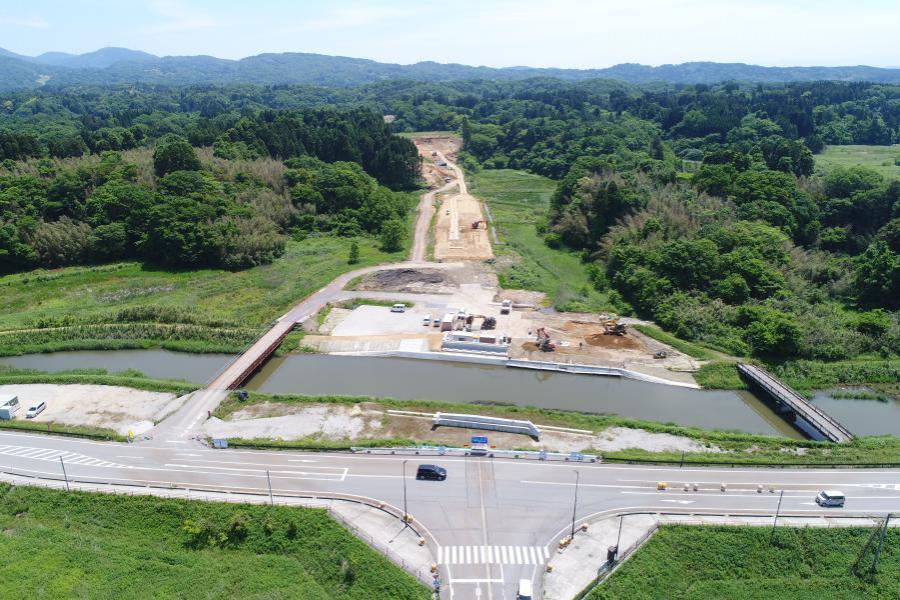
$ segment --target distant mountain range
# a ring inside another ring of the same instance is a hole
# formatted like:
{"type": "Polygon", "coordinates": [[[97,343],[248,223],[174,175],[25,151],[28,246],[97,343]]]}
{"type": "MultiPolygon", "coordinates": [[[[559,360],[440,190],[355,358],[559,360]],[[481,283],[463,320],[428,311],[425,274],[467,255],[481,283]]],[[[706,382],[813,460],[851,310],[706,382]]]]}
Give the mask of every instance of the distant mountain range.
{"type": "Polygon", "coordinates": [[[229,60],[206,56],[163,57],[124,48],[104,48],[93,52],[77,55],[52,51],[33,58],[0,49],[0,90],[83,84],[93,85],[138,83],[172,85],[249,83],[256,84],[308,84],[330,86],[353,86],[394,79],[409,79],[423,81],[444,81],[470,79],[517,80],[535,77],[551,77],[573,81],[596,78],[614,79],[634,83],[664,82],[688,84],[734,80],[750,82],[790,82],[820,80],[861,81],[900,84],[900,69],[863,66],[831,67],[767,67],[737,63],[696,62],[654,67],[629,63],[602,69],[567,69],[520,67],[496,68],[426,62],[404,65],[377,62],[372,60],[304,53],[262,54],[237,60],[229,60]]]}

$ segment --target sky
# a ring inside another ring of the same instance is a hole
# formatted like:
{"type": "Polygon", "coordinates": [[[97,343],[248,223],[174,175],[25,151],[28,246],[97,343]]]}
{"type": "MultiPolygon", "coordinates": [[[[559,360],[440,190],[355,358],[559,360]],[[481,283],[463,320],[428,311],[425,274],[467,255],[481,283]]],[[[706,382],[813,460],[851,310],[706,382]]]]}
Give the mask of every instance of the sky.
{"type": "Polygon", "coordinates": [[[498,67],[522,65],[538,67],[601,68],[628,61],[653,65],[693,61],[742,62],[772,66],[847,65],[900,66],[900,1],[894,0],[449,0],[350,0],[101,0],[0,0],[0,47],[22,54],[36,55],[49,50],[81,53],[107,46],[121,46],[161,55],[207,55],[234,59],[266,52],[305,52],[358,57],[405,64],[426,60],[498,67]]]}

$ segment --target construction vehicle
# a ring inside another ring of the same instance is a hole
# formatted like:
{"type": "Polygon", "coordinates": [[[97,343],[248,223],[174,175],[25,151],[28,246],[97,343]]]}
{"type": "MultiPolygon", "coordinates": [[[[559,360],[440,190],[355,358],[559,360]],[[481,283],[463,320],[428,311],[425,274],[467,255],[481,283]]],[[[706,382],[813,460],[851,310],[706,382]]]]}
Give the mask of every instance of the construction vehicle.
{"type": "Polygon", "coordinates": [[[471,224],[472,229],[480,229],[482,224],[485,224],[485,229],[486,227],[486,221],[484,220],[477,220],[472,223],[472,226],[471,224]]]}
{"type": "Polygon", "coordinates": [[[556,348],[556,344],[551,341],[550,336],[545,327],[541,327],[537,329],[537,342],[539,347],[541,351],[546,352],[553,352],[556,348]]]}
{"type": "Polygon", "coordinates": [[[501,305],[500,314],[502,315],[506,314],[510,314],[512,306],[512,302],[508,299],[502,301],[501,305]]]}
{"type": "Polygon", "coordinates": [[[496,317],[486,317],[483,321],[481,329],[484,330],[492,330],[496,328],[496,317]]]}
{"type": "Polygon", "coordinates": [[[613,335],[622,336],[626,335],[626,324],[620,323],[615,319],[611,319],[603,322],[604,332],[602,332],[606,335],[613,335]]]}

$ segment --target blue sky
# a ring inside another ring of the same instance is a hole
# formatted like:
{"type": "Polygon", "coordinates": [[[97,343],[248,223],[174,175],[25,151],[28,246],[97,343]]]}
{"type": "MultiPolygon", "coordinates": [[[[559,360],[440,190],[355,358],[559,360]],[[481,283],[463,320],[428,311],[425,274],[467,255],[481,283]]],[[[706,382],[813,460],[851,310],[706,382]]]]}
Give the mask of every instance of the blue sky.
{"type": "Polygon", "coordinates": [[[106,46],[123,46],[162,55],[208,54],[224,58],[238,58],[263,52],[310,52],[368,58],[388,62],[410,63],[425,60],[494,66],[520,65],[589,68],[628,62],[656,64],[703,60],[778,65],[849,65],[900,66],[900,2],[893,0],[615,0],[375,0],[369,1],[243,0],[0,0],[0,47],[30,55],[52,50],[80,53],[106,46]]]}

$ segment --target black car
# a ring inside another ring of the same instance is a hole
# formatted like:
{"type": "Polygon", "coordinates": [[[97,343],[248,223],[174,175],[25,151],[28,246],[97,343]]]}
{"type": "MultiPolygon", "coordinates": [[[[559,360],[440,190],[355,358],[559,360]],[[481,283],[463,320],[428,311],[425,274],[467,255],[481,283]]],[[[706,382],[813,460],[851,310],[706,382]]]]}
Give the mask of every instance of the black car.
{"type": "Polygon", "coordinates": [[[424,464],[418,467],[416,475],[416,480],[425,480],[442,481],[447,478],[447,470],[444,468],[436,465],[424,464]]]}

